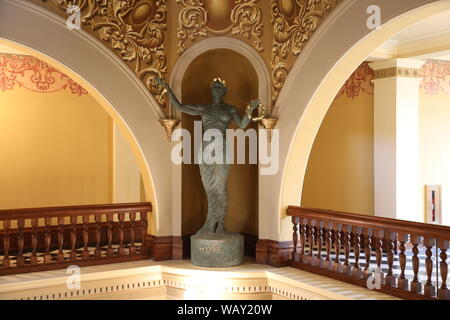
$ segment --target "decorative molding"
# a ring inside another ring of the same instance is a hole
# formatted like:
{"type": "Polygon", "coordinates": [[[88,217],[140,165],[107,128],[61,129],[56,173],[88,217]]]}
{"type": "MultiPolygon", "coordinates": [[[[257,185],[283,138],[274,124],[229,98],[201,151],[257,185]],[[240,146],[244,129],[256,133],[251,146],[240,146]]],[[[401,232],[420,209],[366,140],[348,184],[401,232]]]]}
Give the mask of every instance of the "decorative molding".
{"type": "Polygon", "coordinates": [[[268,107],[268,110],[271,110],[270,105],[270,93],[271,81],[269,71],[266,64],[261,56],[248,44],[234,38],[221,36],[206,39],[195,44],[186,51],[177,61],[171,73],[169,82],[175,93],[179,97],[181,96],[182,82],[186,71],[191,63],[200,55],[211,50],[220,49],[230,49],[242,55],[251,63],[257,74],[258,78],[258,94],[260,101],[268,107]]]}
{"type": "Polygon", "coordinates": [[[341,0],[271,0],[271,6],[273,30],[273,41],[270,66],[272,70],[272,79],[273,91],[272,102],[275,103],[290,71],[297,57],[303,50],[306,44],[326,16],[339,4],[341,0]]]}
{"type": "Polygon", "coordinates": [[[167,28],[167,0],[148,0],[144,1],[132,0],[123,1],[73,0],[54,0],[48,4],[59,9],[59,14],[67,18],[66,10],[69,5],[77,5],[81,10],[81,23],[84,28],[106,44],[128,65],[141,80],[152,94],[161,107],[165,107],[167,103],[167,97],[161,93],[163,89],[155,82],[155,77],[164,78],[167,71],[167,61],[164,49],[164,33],[167,28]]]}
{"type": "Polygon", "coordinates": [[[182,259],[183,242],[181,236],[165,236],[159,237],[152,235],[145,235],[145,240],[144,244],[147,249],[149,257],[155,261],[172,260],[178,260],[182,259]]]}
{"type": "Polygon", "coordinates": [[[260,123],[263,128],[267,130],[267,139],[270,144],[272,140],[272,132],[275,128],[278,122],[278,119],[276,118],[265,118],[261,119],[260,123]]]}
{"type": "Polygon", "coordinates": [[[339,91],[338,96],[345,95],[349,98],[353,99],[357,97],[362,93],[366,93],[370,95],[374,95],[374,85],[372,81],[374,77],[374,71],[370,67],[368,62],[363,62],[358,68],[350,77],[345,83],[341,90],[339,91]]]}
{"type": "Polygon", "coordinates": [[[168,141],[171,141],[171,138],[174,131],[181,121],[176,119],[173,119],[168,118],[164,119],[160,119],[159,121],[165,130],[167,134],[168,141]]]}
{"type": "Polygon", "coordinates": [[[253,47],[259,52],[263,52],[263,43],[261,39],[263,34],[262,11],[257,5],[260,0],[234,0],[234,4],[229,1],[222,1],[186,0],[176,0],[177,4],[183,6],[178,17],[178,48],[177,53],[182,54],[186,49],[186,41],[194,42],[201,38],[207,38],[209,34],[218,35],[230,34],[234,36],[238,36],[248,40],[253,39],[253,47]]]}
{"type": "Polygon", "coordinates": [[[288,262],[291,258],[291,254],[293,249],[293,241],[288,241],[280,242],[272,240],[264,239],[259,239],[256,245],[256,264],[265,264],[277,267],[287,266],[288,262]]]}
{"type": "Polygon", "coordinates": [[[362,93],[366,93],[370,95],[374,95],[374,87],[373,80],[375,79],[375,75],[378,74],[379,79],[391,77],[406,77],[421,78],[420,89],[425,91],[425,95],[435,95],[442,92],[450,94],[450,61],[446,61],[429,59],[420,69],[410,68],[397,68],[397,67],[381,69],[378,73],[369,67],[369,62],[363,62],[358,68],[350,77],[339,92],[337,97],[342,96],[353,99],[357,97],[362,93]]]}
{"type": "Polygon", "coordinates": [[[420,69],[413,68],[399,67],[389,67],[391,68],[387,68],[374,71],[374,76],[373,80],[376,80],[390,78],[394,77],[413,78],[420,78],[421,74],[420,69]]]}
{"type": "Polygon", "coordinates": [[[420,84],[420,88],[425,91],[427,95],[435,95],[444,92],[450,95],[450,61],[431,60],[427,60],[427,61],[422,68],[420,73],[422,80],[420,84]]]}
{"type": "Polygon", "coordinates": [[[64,90],[68,90],[73,94],[78,96],[87,95],[88,93],[84,88],[65,74],[46,63],[32,56],[9,54],[0,54],[0,91],[12,90],[17,86],[36,92],[43,93],[50,93],[64,90]]]}
{"type": "Polygon", "coordinates": [[[4,280],[0,287],[0,299],[19,300],[36,300],[105,299],[112,300],[125,298],[130,300],[167,299],[186,300],[186,291],[190,290],[188,294],[198,297],[197,299],[211,298],[211,291],[215,294],[219,295],[218,299],[272,299],[281,297],[292,300],[323,300],[338,299],[377,298],[384,297],[367,289],[364,293],[345,284],[345,293],[341,294],[327,288],[332,287],[336,290],[336,282],[332,279],[313,275],[306,281],[301,280],[305,272],[293,269],[287,274],[280,270],[269,267],[253,269],[244,267],[227,273],[221,273],[219,278],[216,270],[197,270],[191,267],[188,262],[160,264],[149,261],[140,261],[136,262],[106,265],[101,268],[82,267],[83,283],[81,288],[69,289],[66,284],[67,278],[65,269],[42,278],[42,274],[29,274],[26,279],[10,277],[4,280]],[[310,284],[313,280],[320,284],[318,288],[310,284]]]}

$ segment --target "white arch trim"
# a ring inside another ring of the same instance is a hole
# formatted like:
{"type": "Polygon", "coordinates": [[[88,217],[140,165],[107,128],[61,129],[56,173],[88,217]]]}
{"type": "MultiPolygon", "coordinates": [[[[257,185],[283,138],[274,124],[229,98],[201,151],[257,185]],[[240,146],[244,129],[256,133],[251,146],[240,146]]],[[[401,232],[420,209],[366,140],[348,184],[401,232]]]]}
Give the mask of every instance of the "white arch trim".
{"type": "Polygon", "coordinates": [[[154,212],[151,216],[149,231],[158,236],[171,235],[171,196],[170,180],[166,177],[170,169],[170,144],[167,143],[165,135],[158,122],[162,113],[157,103],[136,75],[112,52],[98,40],[84,30],[78,31],[68,29],[63,18],[27,0],[0,0],[0,37],[10,45],[18,47],[23,51],[27,52],[56,67],[81,84],[106,110],[118,124],[129,143],[138,160],[148,198],[153,204],[154,212]]]}
{"type": "Polygon", "coordinates": [[[366,25],[368,16],[366,12],[368,7],[374,4],[374,0],[346,0],[327,19],[320,27],[297,60],[280,95],[280,100],[275,112],[279,113],[280,143],[280,170],[277,175],[265,177],[265,184],[269,189],[261,191],[268,196],[263,198],[259,213],[260,229],[260,238],[281,241],[291,240],[291,222],[284,212],[288,205],[300,205],[303,183],[309,157],[316,135],[330,105],[339,89],[361,62],[365,60],[374,50],[397,33],[418,21],[450,8],[450,0],[435,1],[427,0],[375,1],[380,6],[384,25],[374,31],[369,30],[366,25]]]}
{"type": "Polygon", "coordinates": [[[170,79],[171,86],[178,97],[181,97],[182,82],[186,71],[190,65],[197,57],[206,52],[217,49],[227,49],[232,50],[242,55],[251,63],[257,74],[258,78],[258,94],[261,102],[265,104],[266,107],[270,108],[270,103],[271,81],[269,72],[265,63],[261,56],[256,51],[256,50],[246,43],[240,40],[228,37],[220,36],[222,37],[213,37],[198,42],[188,49],[178,60],[172,72],[170,79]]]}

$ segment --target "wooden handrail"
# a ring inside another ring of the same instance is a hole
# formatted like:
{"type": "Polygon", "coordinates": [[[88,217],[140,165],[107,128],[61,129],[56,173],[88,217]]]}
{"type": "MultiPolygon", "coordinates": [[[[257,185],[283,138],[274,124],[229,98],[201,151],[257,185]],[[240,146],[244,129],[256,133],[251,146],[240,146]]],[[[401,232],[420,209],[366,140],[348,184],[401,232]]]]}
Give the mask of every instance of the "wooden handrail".
{"type": "Polygon", "coordinates": [[[381,217],[369,216],[360,214],[340,212],[328,210],[306,208],[293,206],[289,206],[287,210],[287,216],[300,216],[306,218],[316,218],[322,220],[328,220],[332,222],[351,225],[361,227],[367,227],[375,229],[379,229],[388,230],[394,232],[413,234],[431,238],[438,238],[442,240],[450,241],[450,227],[446,226],[423,223],[381,217]]]}
{"type": "Polygon", "coordinates": [[[148,202],[134,203],[53,207],[0,210],[0,275],[40,271],[64,268],[70,265],[92,265],[144,259],[150,257],[145,241],[148,224],[148,213],[152,211],[152,205],[148,202]]]}
{"type": "Polygon", "coordinates": [[[0,210],[0,221],[6,220],[27,219],[42,217],[73,216],[81,216],[97,214],[102,214],[120,212],[152,212],[152,206],[150,202],[144,202],[142,203],[127,203],[113,204],[91,205],[70,206],[50,207],[25,208],[15,209],[0,210]]]}
{"type": "Polygon", "coordinates": [[[367,279],[378,273],[381,280],[385,281],[376,286],[379,291],[407,299],[450,299],[450,291],[447,284],[448,270],[447,256],[450,240],[450,227],[416,222],[327,210],[306,208],[291,206],[287,208],[287,215],[292,217],[293,231],[293,250],[289,263],[292,267],[327,276],[361,286],[368,287],[367,279]]]}

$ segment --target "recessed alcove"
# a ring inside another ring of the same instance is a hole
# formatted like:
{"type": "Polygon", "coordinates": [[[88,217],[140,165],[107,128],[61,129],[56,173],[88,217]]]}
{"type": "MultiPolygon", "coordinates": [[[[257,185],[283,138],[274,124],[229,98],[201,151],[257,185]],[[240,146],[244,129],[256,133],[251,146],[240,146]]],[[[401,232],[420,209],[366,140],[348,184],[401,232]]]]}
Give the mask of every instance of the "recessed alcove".
{"type": "MultiPolygon", "coordinates": [[[[201,54],[190,64],[183,77],[181,103],[190,103],[208,104],[212,101],[210,86],[212,79],[219,77],[226,80],[228,91],[224,99],[226,103],[236,106],[241,115],[245,116],[245,109],[248,103],[258,97],[258,77],[256,71],[248,60],[240,54],[232,50],[226,49],[214,49],[201,54]]],[[[229,206],[225,221],[226,230],[245,234],[247,245],[251,242],[254,251],[254,244],[258,235],[258,164],[248,164],[248,159],[245,164],[233,164],[230,173],[228,186],[229,196],[229,206]]],[[[184,240],[185,256],[189,254],[189,236],[197,232],[201,227],[206,219],[207,213],[207,200],[200,176],[198,164],[183,164],[182,169],[182,233],[184,240]]],[[[193,116],[182,114],[182,127],[188,130],[194,138],[194,121],[201,121],[200,116],[193,116]]],[[[250,123],[248,128],[258,129],[258,124],[250,123]]],[[[233,124],[229,127],[234,129],[237,127],[233,124]]],[[[194,144],[192,139],[192,149],[194,144]]],[[[248,150],[248,140],[247,145],[246,150],[248,150]]]]}

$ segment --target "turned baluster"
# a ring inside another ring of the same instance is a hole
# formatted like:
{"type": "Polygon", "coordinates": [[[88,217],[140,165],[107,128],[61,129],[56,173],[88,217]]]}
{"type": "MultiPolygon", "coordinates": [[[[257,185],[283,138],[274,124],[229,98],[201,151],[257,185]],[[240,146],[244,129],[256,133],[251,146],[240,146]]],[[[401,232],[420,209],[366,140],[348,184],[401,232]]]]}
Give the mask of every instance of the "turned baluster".
{"type": "Polygon", "coordinates": [[[51,263],[50,245],[51,243],[51,228],[52,218],[50,217],[45,217],[45,249],[44,260],[44,264],[48,264],[51,263]]]}
{"type": "Polygon", "coordinates": [[[293,250],[291,255],[291,259],[294,261],[296,261],[297,253],[298,233],[298,223],[299,219],[300,218],[292,216],[293,230],[293,236],[292,234],[293,240],[293,250]]]}
{"type": "Polygon", "coordinates": [[[409,282],[405,275],[406,263],[407,259],[406,258],[406,253],[405,255],[406,248],[405,244],[407,240],[408,236],[407,234],[399,233],[398,236],[398,240],[400,244],[399,247],[400,251],[399,258],[400,269],[401,271],[400,275],[398,279],[398,287],[399,289],[408,290],[408,284],[409,282]]]}
{"type": "Polygon", "coordinates": [[[147,212],[141,212],[140,215],[140,219],[142,222],[142,226],[141,237],[142,241],[140,252],[142,255],[146,249],[145,245],[145,237],[147,233],[148,223],[147,216],[147,212]]]}
{"type": "Polygon", "coordinates": [[[371,229],[367,228],[363,228],[364,242],[365,265],[364,272],[364,278],[366,279],[373,273],[370,269],[371,256],[372,240],[372,236],[371,229]]]}
{"type": "Polygon", "coordinates": [[[313,254],[316,238],[316,234],[315,236],[316,230],[312,220],[310,220],[310,222],[309,229],[310,227],[309,234],[309,247],[308,262],[310,265],[314,265],[314,254],[313,254]]]}
{"type": "Polygon", "coordinates": [[[319,221],[316,222],[317,236],[317,248],[318,252],[317,257],[317,266],[322,267],[323,265],[322,252],[323,240],[323,229],[321,226],[321,222],[319,221]]]}
{"type": "Polygon", "coordinates": [[[333,265],[333,271],[338,272],[340,272],[341,267],[340,266],[340,256],[341,240],[340,229],[341,225],[337,224],[333,224],[333,228],[335,237],[334,242],[335,255],[335,259],[333,265]]]}
{"type": "Polygon", "coordinates": [[[129,214],[130,222],[130,255],[134,255],[136,254],[135,239],[135,226],[136,214],[137,213],[133,212],[129,214]]]}
{"type": "Polygon", "coordinates": [[[70,236],[71,245],[70,260],[73,261],[77,260],[76,242],[77,238],[76,231],[77,218],[76,216],[72,216],[70,217],[71,227],[71,238],[70,236]]]}
{"type": "Polygon", "coordinates": [[[440,271],[442,283],[438,291],[438,298],[442,300],[449,300],[450,296],[449,291],[447,286],[448,266],[447,261],[446,263],[447,258],[447,254],[446,253],[448,245],[447,241],[439,241],[439,245],[438,246],[441,251],[440,256],[439,256],[441,260],[440,265],[440,271]]]}
{"type": "Polygon", "coordinates": [[[376,251],[376,260],[377,268],[379,271],[382,284],[384,284],[385,280],[384,278],[384,274],[381,267],[382,265],[383,249],[384,235],[384,231],[378,230],[374,230],[375,241],[376,251]]]}
{"type": "Polygon", "coordinates": [[[107,242],[108,240],[107,255],[108,257],[112,257],[113,255],[112,241],[113,233],[113,226],[112,228],[113,220],[113,214],[107,214],[107,242]]]}
{"type": "Polygon", "coordinates": [[[118,253],[119,251],[119,256],[121,256],[125,254],[125,249],[123,244],[124,240],[124,226],[123,224],[125,216],[125,213],[120,213],[118,214],[119,222],[119,242],[120,240],[119,248],[118,253]]]}
{"type": "Polygon", "coordinates": [[[331,259],[330,254],[331,256],[332,235],[332,232],[330,224],[330,222],[324,222],[324,228],[325,240],[326,252],[326,256],[325,260],[326,262],[325,264],[326,268],[330,268],[331,266],[331,259]]]}
{"type": "Polygon", "coordinates": [[[411,235],[411,242],[413,246],[412,251],[413,255],[412,260],[414,277],[412,282],[411,283],[411,292],[420,294],[422,291],[422,285],[418,278],[420,264],[420,260],[418,256],[419,251],[418,247],[419,243],[419,240],[417,236],[413,235],[411,235]]]}
{"type": "Polygon", "coordinates": [[[361,228],[357,227],[352,227],[353,241],[353,247],[354,251],[355,261],[353,268],[353,275],[359,277],[362,275],[362,272],[359,261],[361,252],[361,228]]]}
{"type": "Polygon", "coordinates": [[[96,232],[96,247],[94,252],[95,258],[100,258],[102,257],[101,242],[101,220],[102,216],[101,214],[97,214],[96,216],[95,214],[96,232]]]}
{"type": "Polygon", "coordinates": [[[309,237],[311,230],[307,219],[304,219],[305,229],[305,250],[307,247],[309,251],[307,253],[306,250],[303,258],[303,263],[308,264],[309,262],[309,255],[311,244],[309,238],[309,237]]]}
{"type": "Polygon", "coordinates": [[[395,278],[393,274],[394,253],[394,240],[392,239],[396,239],[396,238],[395,234],[391,232],[387,232],[386,245],[387,256],[388,268],[388,272],[386,278],[386,283],[388,286],[395,287],[396,283],[395,282],[395,278]]]}
{"type": "Polygon", "coordinates": [[[300,253],[297,261],[302,262],[303,262],[305,254],[306,236],[307,231],[306,229],[306,225],[303,218],[300,218],[300,244],[301,248],[300,249],[300,253]]]}
{"type": "Polygon", "coordinates": [[[89,215],[85,215],[82,217],[83,223],[83,245],[84,243],[82,254],[82,260],[85,260],[90,258],[90,255],[88,247],[89,235],[89,229],[88,225],[90,218],[90,216],[89,215]]]}
{"type": "Polygon", "coordinates": [[[349,259],[350,253],[350,248],[351,244],[350,239],[350,226],[344,225],[342,231],[343,235],[344,247],[344,254],[345,258],[343,266],[343,272],[345,273],[349,273],[350,271],[349,259]],[[343,231],[346,229],[347,229],[347,231],[343,231]]]}
{"type": "Polygon", "coordinates": [[[25,262],[25,259],[23,255],[24,243],[24,233],[25,219],[18,219],[17,222],[19,232],[18,235],[18,247],[17,266],[19,267],[24,266],[25,262]]]}
{"type": "Polygon", "coordinates": [[[378,236],[375,237],[376,253],[376,262],[378,269],[380,269],[381,271],[382,255],[383,245],[383,241],[381,237],[381,232],[378,232],[378,236]]]}
{"type": "Polygon", "coordinates": [[[426,267],[427,276],[427,280],[424,287],[424,292],[425,296],[430,297],[432,297],[436,295],[436,288],[433,283],[432,281],[433,267],[433,262],[432,258],[433,254],[432,249],[434,245],[434,241],[433,239],[425,238],[424,243],[426,247],[426,251],[425,253],[427,257],[425,261],[426,267]]]}
{"type": "Polygon", "coordinates": [[[30,259],[30,260],[31,265],[35,265],[38,263],[37,256],[37,252],[36,254],[37,248],[37,239],[38,233],[37,229],[38,225],[38,218],[32,218],[31,221],[32,230],[31,239],[32,253],[30,259]]]}
{"type": "Polygon", "coordinates": [[[2,264],[3,267],[7,268],[11,267],[9,254],[10,240],[10,220],[4,220],[3,223],[3,241],[4,255],[3,259],[2,264]]]}
{"type": "Polygon", "coordinates": [[[64,217],[62,216],[58,216],[57,220],[58,224],[58,246],[59,248],[57,257],[57,261],[60,262],[64,262],[63,244],[64,242],[64,217]]]}

